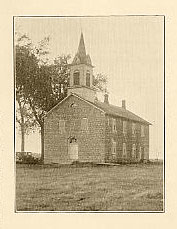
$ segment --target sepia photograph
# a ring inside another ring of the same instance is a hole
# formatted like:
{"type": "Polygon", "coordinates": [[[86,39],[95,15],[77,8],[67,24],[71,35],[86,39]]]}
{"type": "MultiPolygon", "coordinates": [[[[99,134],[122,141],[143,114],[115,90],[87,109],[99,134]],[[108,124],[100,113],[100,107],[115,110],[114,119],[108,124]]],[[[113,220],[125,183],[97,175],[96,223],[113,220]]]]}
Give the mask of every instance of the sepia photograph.
{"type": "Polygon", "coordinates": [[[15,142],[14,152],[15,172],[15,212],[69,212],[131,213],[150,213],[165,213],[165,184],[164,180],[165,162],[165,156],[164,137],[165,133],[164,122],[165,93],[164,89],[165,77],[164,73],[165,47],[165,17],[161,15],[123,15],[110,16],[13,16],[13,52],[14,74],[14,101],[15,107],[14,120],[15,142]]]}

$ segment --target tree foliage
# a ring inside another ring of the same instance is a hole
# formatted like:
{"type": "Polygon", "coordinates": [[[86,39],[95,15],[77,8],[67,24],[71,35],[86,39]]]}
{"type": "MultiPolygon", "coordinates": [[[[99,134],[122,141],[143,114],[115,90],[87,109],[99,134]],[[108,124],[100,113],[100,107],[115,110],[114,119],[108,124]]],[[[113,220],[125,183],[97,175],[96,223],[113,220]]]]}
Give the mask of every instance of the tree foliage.
{"type": "MultiPolygon", "coordinates": [[[[24,135],[29,128],[34,128],[37,124],[40,128],[41,132],[41,156],[43,161],[44,153],[44,116],[47,112],[67,95],[68,77],[68,62],[69,56],[61,56],[55,59],[53,63],[49,63],[47,57],[46,59],[47,52],[45,49],[48,39],[44,39],[44,41],[39,43],[39,47],[33,46],[30,41],[25,35],[18,40],[18,42],[15,47],[15,55],[16,59],[15,64],[16,94],[16,99],[18,104],[17,109],[17,121],[20,125],[21,132],[22,136],[22,142],[24,146],[24,135]]],[[[24,147],[21,148],[24,150],[24,147]]]]}
{"type": "Polygon", "coordinates": [[[21,142],[21,151],[25,151],[25,135],[36,126],[36,122],[33,115],[32,111],[29,105],[28,100],[27,91],[29,91],[29,86],[31,81],[30,79],[37,74],[38,63],[37,59],[34,54],[31,53],[30,46],[30,40],[25,36],[21,36],[23,37],[18,38],[18,42],[15,47],[15,72],[16,94],[16,115],[17,127],[19,127],[21,134],[22,141],[21,142]]]}
{"type": "Polygon", "coordinates": [[[101,73],[97,74],[97,75],[93,77],[93,85],[103,93],[106,93],[107,91],[107,76],[101,73]]]}
{"type": "MultiPolygon", "coordinates": [[[[15,73],[16,91],[17,111],[16,115],[17,117],[17,121],[20,126],[22,137],[22,141],[24,141],[24,135],[30,130],[38,126],[40,127],[41,135],[41,159],[43,162],[44,156],[44,115],[53,107],[60,101],[67,96],[67,90],[69,83],[69,66],[68,62],[70,58],[70,55],[63,55],[56,57],[52,62],[48,56],[49,50],[48,52],[49,37],[45,38],[36,46],[33,45],[30,40],[26,35],[18,37],[15,46],[15,73]]],[[[102,91],[106,93],[106,86],[107,78],[103,74],[99,74],[94,77],[93,85],[102,91]]],[[[24,147],[22,147],[22,148],[24,152],[24,147]]]]}

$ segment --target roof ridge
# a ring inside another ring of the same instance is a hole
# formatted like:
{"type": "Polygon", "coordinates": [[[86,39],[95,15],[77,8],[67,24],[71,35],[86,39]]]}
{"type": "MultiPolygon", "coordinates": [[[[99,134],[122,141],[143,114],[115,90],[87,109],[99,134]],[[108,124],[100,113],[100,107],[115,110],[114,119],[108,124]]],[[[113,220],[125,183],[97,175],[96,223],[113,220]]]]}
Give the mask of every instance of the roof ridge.
{"type": "Polygon", "coordinates": [[[98,100],[95,104],[99,106],[100,103],[101,108],[106,110],[105,112],[109,114],[115,115],[121,117],[128,119],[133,120],[137,122],[141,122],[145,123],[149,125],[153,125],[151,123],[142,118],[131,111],[130,111],[119,106],[118,106],[111,104],[106,104],[103,102],[99,101],[98,100]],[[109,108],[112,109],[114,110],[109,110],[109,108]],[[115,109],[119,109],[120,110],[115,110],[115,109]],[[120,112],[122,113],[119,113],[120,112]]]}
{"type": "Polygon", "coordinates": [[[48,116],[57,106],[65,101],[68,97],[72,96],[72,95],[77,97],[82,100],[94,106],[98,109],[107,114],[111,115],[116,116],[127,119],[142,123],[144,123],[148,125],[152,125],[152,124],[142,118],[130,111],[121,107],[116,106],[111,104],[105,104],[105,103],[100,101],[92,102],[83,98],[77,94],[75,93],[71,93],[61,101],[54,106],[51,110],[46,113],[44,117],[48,116]],[[119,110],[114,110],[117,109],[119,110]]]}

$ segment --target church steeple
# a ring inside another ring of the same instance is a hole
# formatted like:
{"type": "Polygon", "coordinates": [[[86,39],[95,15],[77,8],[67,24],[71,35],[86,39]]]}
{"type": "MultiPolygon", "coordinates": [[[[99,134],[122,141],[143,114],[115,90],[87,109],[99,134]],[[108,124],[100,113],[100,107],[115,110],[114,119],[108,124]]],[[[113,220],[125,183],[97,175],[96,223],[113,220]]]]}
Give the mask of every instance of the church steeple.
{"type": "Polygon", "coordinates": [[[80,42],[79,43],[78,52],[77,53],[81,56],[86,57],[86,52],[84,40],[83,33],[81,32],[80,42]]]}
{"type": "Polygon", "coordinates": [[[68,93],[75,93],[88,100],[94,101],[95,99],[95,90],[93,86],[93,67],[92,65],[90,56],[87,54],[86,55],[86,50],[85,46],[83,33],[81,33],[78,49],[76,54],[70,66],[70,86],[68,89],[68,93]]]}
{"type": "Polygon", "coordinates": [[[72,65],[79,64],[83,64],[92,65],[90,56],[87,53],[86,55],[86,50],[85,45],[83,33],[81,32],[80,40],[77,53],[76,54],[73,60],[72,65]]]}

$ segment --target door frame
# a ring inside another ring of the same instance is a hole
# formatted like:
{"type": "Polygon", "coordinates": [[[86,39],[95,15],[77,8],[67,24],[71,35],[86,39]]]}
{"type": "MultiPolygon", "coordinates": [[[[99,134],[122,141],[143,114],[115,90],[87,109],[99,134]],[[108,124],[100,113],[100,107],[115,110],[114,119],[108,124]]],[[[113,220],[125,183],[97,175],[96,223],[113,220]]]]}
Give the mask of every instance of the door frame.
{"type": "Polygon", "coordinates": [[[77,161],[78,161],[79,157],[79,153],[78,144],[77,140],[75,136],[70,136],[68,139],[67,146],[68,150],[68,154],[69,158],[72,162],[77,161]],[[78,159],[74,159],[74,157],[72,160],[71,155],[71,150],[70,152],[72,145],[74,146],[78,146],[74,148],[76,149],[77,147],[77,155],[76,158],[78,159]]]}

